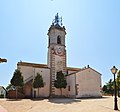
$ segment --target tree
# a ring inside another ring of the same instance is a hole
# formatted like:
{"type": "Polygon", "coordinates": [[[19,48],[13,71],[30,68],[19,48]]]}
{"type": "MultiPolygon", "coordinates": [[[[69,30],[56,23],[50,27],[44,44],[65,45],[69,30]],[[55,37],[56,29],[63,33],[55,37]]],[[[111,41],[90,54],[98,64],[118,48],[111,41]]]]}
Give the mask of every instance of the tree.
{"type": "Polygon", "coordinates": [[[38,97],[39,95],[39,88],[45,87],[44,86],[44,84],[42,76],[41,76],[38,72],[33,82],[33,86],[34,88],[38,88],[38,97]]]}
{"type": "Polygon", "coordinates": [[[9,84],[6,88],[7,91],[11,90],[15,90],[15,86],[14,86],[11,84],[9,84]]]}
{"type": "Polygon", "coordinates": [[[16,100],[17,98],[17,92],[18,88],[23,86],[24,82],[23,84],[23,77],[21,72],[19,71],[21,70],[16,69],[10,82],[11,82],[12,85],[16,87],[16,100]]]}
{"type": "Polygon", "coordinates": [[[54,86],[59,89],[60,89],[61,95],[62,97],[62,88],[66,88],[67,84],[64,74],[63,75],[62,71],[58,72],[57,72],[56,76],[56,80],[54,82],[54,86]]]}
{"type": "Polygon", "coordinates": [[[106,86],[105,84],[102,89],[104,93],[113,95],[114,91],[114,83],[111,78],[108,82],[107,84],[106,82],[106,86]]]}
{"type": "Polygon", "coordinates": [[[120,71],[119,69],[116,81],[116,83],[118,91],[118,95],[120,98],[120,71]]]}
{"type": "Polygon", "coordinates": [[[107,85],[104,85],[102,89],[104,93],[107,93],[107,85]]]}
{"type": "Polygon", "coordinates": [[[112,94],[113,96],[114,90],[114,83],[111,78],[107,84],[106,82],[107,88],[107,92],[108,94],[112,94]]]}

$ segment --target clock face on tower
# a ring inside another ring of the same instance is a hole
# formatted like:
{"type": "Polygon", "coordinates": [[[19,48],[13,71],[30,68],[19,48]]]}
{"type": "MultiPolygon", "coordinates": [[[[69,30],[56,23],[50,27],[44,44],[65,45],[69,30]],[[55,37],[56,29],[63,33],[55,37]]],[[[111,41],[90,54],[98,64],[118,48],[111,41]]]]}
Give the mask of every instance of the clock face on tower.
{"type": "Polygon", "coordinates": [[[64,55],[64,47],[62,46],[57,46],[55,49],[55,53],[56,55],[60,55],[60,56],[64,55]]]}

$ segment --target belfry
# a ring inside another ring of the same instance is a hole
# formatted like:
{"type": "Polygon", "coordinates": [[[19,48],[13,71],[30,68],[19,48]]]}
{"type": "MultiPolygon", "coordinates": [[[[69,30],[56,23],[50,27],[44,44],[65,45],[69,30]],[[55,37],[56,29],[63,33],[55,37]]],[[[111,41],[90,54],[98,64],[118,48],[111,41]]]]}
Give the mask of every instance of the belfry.
{"type": "Polygon", "coordinates": [[[66,68],[66,51],[65,46],[66,48],[65,43],[65,34],[66,36],[65,28],[66,27],[62,26],[62,17],[61,19],[58,15],[58,12],[57,15],[56,15],[54,20],[53,21],[51,26],[48,31],[48,41],[49,39],[48,46],[48,66],[50,69],[50,80],[51,88],[50,86],[51,90],[50,88],[51,92],[50,90],[51,95],[54,95],[55,94],[55,90],[56,90],[54,86],[54,82],[55,78],[57,72],[62,71],[64,73],[67,71],[63,68],[66,68]]]}

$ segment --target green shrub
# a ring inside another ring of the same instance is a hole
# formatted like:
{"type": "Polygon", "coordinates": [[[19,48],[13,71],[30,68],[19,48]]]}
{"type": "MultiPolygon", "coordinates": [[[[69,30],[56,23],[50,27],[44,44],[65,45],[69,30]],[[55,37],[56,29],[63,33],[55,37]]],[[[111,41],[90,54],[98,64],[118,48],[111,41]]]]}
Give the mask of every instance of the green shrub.
{"type": "Polygon", "coordinates": [[[4,94],[0,94],[0,98],[4,98],[4,94]]]}

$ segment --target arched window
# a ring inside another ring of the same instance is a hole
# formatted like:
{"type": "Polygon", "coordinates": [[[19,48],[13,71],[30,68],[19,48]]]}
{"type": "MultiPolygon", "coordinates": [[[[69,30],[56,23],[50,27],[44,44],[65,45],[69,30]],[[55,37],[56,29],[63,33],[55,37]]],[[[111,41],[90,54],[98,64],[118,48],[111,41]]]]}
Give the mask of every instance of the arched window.
{"type": "Polygon", "coordinates": [[[61,37],[59,35],[57,38],[57,44],[61,44],[61,37]]]}

